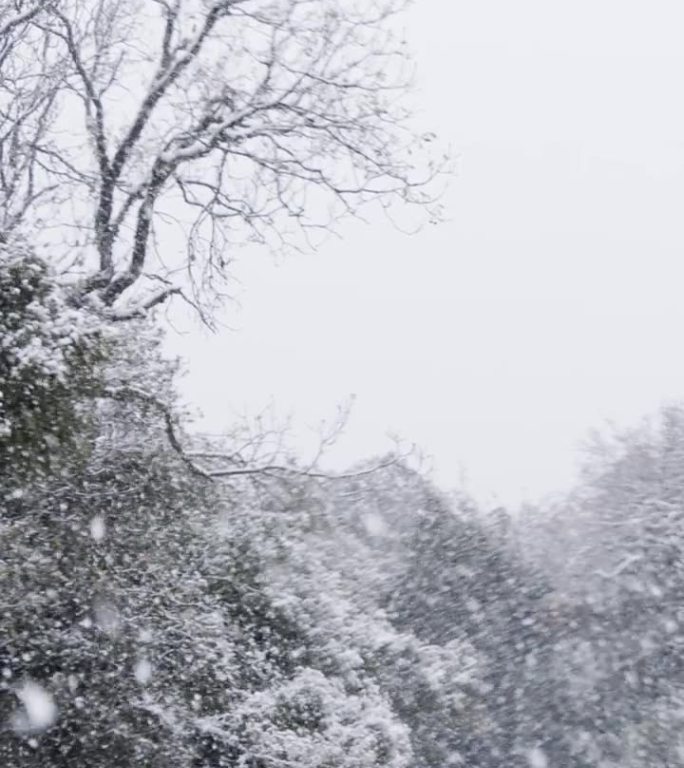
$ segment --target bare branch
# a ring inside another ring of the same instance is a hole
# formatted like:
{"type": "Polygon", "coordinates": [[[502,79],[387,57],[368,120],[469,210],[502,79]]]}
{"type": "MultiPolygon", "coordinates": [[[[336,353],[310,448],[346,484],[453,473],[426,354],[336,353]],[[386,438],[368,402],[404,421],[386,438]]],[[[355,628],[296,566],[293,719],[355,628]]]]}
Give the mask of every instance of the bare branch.
{"type": "MultiPolygon", "coordinates": [[[[30,219],[40,200],[55,202],[49,218],[64,232],[75,232],[64,252],[76,247],[85,272],[79,288],[83,297],[94,292],[115,318],[128,305],[145,309],[145,275],[173,276],[179,291],[164,296],[189,298],[208,316],[226,293],[230,248],[250,241],[274,251],[315,247],[319,235],[333,231],[342,216],[363,216],[364,207],[377,202],[380,210],[396,204],[429,208],[435,195],[426,192],[444,166],[431,160],[428,137],[413,135],[401,99],[408,86],[407,57],[386,21],[404,5],[404,0],[318,0],[260,4],[254,0],[152,0],[95,0],[86,14],[77,0],[64,0],[12,27],[10,50],[0,47],[0,57],[6,56],[0,80],[0,195],[11,196],[21,219],[30,219]],[[53,80],[45,77],[52,61],[60,61],[60,75],[53,80]],[[47,100],[45,89],[51,92],[45,121],[37,117],[47,100]],[[168,235],[171,220],[184,239],[168,235]],[[83,104],[83,115],[75,120],[74,102],[83,104]],[[19,28],[31,34],[19,44],[19,28]],[[31,97],[35,83],[44,83],[31,97]]],[[[55,261],[65,261],[65,253],[55,247],[55,261]]]]}
{"type": "Polygon", "coordinates": [[[283,465],[267,465],[254,467],[234,468],[223,470],[214,470],[207,472],[206,476],[213,479],[241,476],[249,476],[256,475],[276,477],[284,477],[289,476],[334,481],[350,480],[371,475],[398,464],[400,460],[393,456],[385,460],[364,469],[345,473],[334,473],[318,471],[283,465]]]}
{"type": "Polygon", "coordinates": [[[39,15],[49,4],[47,3],[39,2],[32,7],[15,17],[6,22],[0,29],[0,41],[7,37],[14,29],[29,22],[39,15]]]}
{"type": "Polygon", "coordinates": [[[186,455],[176,433],[177,426],[170,409],[159,399],[141,390],[131,387],[121,387],[119,388],[106,388],[101,392],[101,396],[120,402],[127,403],[132,400],[137,401],[154,408],[164,421],[166,435],[170,445],[190,471],[194,474],[206,479],[210,479],[208,475],[195,465],[186,455]]]}
{"type": "Polygon", "coordinates": [[[87,127],[92,134],[95,141],[99,169],[103,179],[108,177],[110,170],[105,132],[104,108],[101,99],[97,93],[81,59],[78,44],[74,36],[73,29],[68,19],[60,12],[54,9],[53,14],[62,24],[65,30],[63,34],[55,29],[51,29],[52,33],[57,35],[66,42],[67,49],[75,66],[84,88],[85,102],[91,116],[91,109],[94,114],[94,120],[87,127]]]}
{"type": "Polygon", "coordinates": [[[125,403],[136,401],[155,409],[163,419],[166,435],[170,446],[188,468],[191,473],[204,479],[213,481],[235,477],[283,479],[297,477],[328,481],[344,481],[367,476],[396,465],[401,458],[393,454],[383,460],[363,469],[342,473],[323,472],[312,466],[304,468],[291,464],[269,462],[253,464],[243,456],[241,450],[227,452],[207,451],[186,451],[177,434],[177,423],[170,408],[158,398],[140,389],[129,386],[114,388],[107,388],[99,393],[103,397],[125,403]],[[205,469],[197,464],[197,459],[218,460],[229,466],[221,469],[205,469]]]}

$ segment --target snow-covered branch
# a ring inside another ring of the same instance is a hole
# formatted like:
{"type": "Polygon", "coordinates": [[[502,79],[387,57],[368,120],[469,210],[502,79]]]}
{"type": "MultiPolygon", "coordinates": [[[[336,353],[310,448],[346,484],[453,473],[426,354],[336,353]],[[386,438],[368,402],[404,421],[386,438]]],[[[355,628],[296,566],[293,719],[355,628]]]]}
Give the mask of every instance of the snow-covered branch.
{"type": "MultiPolygon", "coordinates": [[[[26,133],[23,174],[20,217],[28,223],[38,216],[41,189],[53,205],[50,220],[72,234],[68,246],[50,241],[56,262],[78,250],[81,296],[94,294],[115,312],[131,302],[144,309],[148,274],[171,280],[206,314],[222,295],[232,246],[254,241],[271,250],[308,247],[317,231],[333,228],[342,216],[359,215],[372,201],[430,208],[435,190],[429,186],[443,167],[442,158],[434,157],[425,137],[412,134],[401,98],[412,77],[404,50],[388,21],[404,5],[403,0],[340,1],[264,3],[259,0],[225,0],[203,3],[192,0],[163,0],[142,4],[128,0],[93,0],[86,14],[77,0],[31,6],[4,22],[7,33],[20,28],[28,34],[3,52],[2,83],[13,110],[27,101],[15,98],[19,84],[41,82],[38,104],[50,102],[49,119],[33,121],[41,130],[26,133]],[[169,240],[168,223],[172,215],[179,230],[163,260],[155,258],[154,243],[169,240]]],[[[18,197],[9,162],[5,168],[0,157],[0,190],[18,197]]]]}
{"type": "MultiPolygon", "coordinates": [[[[234,450],[218,451],[195,450],[185,447],[179,433],[179,426],[171,408],[157,397],[148,392],[132,386],[122,386],[111,388],[106,388],[99,392],[99,396],[125,403],[136,402],[153,408],[163,420],[165,432],[169,445],[193,474],[210,481],[240,477],[253,477],[282,479],[293,478],[305,478],[329,481],[341,481],[368,476],[398,464],[404,458],[396,454],[357,470],[339,473],[320,470],[315,463],[302,467],[288,461],[271,461],[245,454],[244,447],[234,450]]],[[[254,440],[258,441],[263,436],[257,436],[254,440]]],[[[277,455],[277,449],[273,455],[277,455]]]]}

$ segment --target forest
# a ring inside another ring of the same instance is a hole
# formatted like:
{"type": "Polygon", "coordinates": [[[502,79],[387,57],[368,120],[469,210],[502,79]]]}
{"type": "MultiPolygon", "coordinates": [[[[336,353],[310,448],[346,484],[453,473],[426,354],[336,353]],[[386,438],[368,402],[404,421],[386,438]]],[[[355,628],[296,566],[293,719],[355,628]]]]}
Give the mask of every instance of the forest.
{"type": "Polygon", "coordinates": [[[439,189],[450,163],[431,135],[415,131],[402,96],[410,86],[411,62],[393,23],[402,0],[1,0],[0,13],[0,764],[9,768],[629,768],[684,765],[684,406],[668,405],[640,428],[601,434],[586,452],[581,480],[571,492],[514,510],[485,508],[465,494],[439,489],[409,451],[369,458],[339,474],[324,470],[320,460],[343,426],[344,414],[320,435],[319,455],[307,462],[290,450],[279,428],[248,419],[221,436],[195,432],[177,393],[178,363],[162,353],[168,307],[179,304],[211,330],[227,294],[235,251],[245,242],[278,252],[312,246],[344,218],[387,207],[434,222],[440,219],[439,189]]]}

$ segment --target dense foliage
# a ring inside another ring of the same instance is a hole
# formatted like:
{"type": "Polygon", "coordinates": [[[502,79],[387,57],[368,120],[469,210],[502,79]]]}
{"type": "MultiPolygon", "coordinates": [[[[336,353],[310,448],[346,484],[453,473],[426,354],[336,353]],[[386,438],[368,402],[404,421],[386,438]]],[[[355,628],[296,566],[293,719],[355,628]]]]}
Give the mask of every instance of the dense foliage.
{"type": "Polygon", "coordinates": [[[189,451],[174,393],[175,364],[160,355],[160,336],[148,318],[114,325],[93,308],[73,305],[39,258],[16,244],[0,250],[2,291],[0,498],[0,759],[5,766],[211,768],[223,766],[364,768],[546,766],[633,768],[682,765],[683,647],[682,500],[684,496],[684,409],[670,407],[657,425],[604,442],[591,454],[583,486],[549,509],[530,509],[515,520],[501,510],[486,516],[468,499],[444,497],[426,478],[399,460],[336,478],[310,472],[291,458],[266,467],[244,449],[244,431],[189,451]],[[233,461],[219,480],[196,460],[233,461]]]}
{"type": "Polygon", "coordinates": [[[21,468],[28,471],[46,467],[60,455],[59,447],[69,443],[74,448],[74,438],[84,426],[76,392],[82,393],[96,386],[97,377],[96,362],[102,357],[104,341],[99,327],[93,318],[70,307],[65,294],[57,285],[49,266],[22,243],[0,244],[0,473],[21,468]]]}

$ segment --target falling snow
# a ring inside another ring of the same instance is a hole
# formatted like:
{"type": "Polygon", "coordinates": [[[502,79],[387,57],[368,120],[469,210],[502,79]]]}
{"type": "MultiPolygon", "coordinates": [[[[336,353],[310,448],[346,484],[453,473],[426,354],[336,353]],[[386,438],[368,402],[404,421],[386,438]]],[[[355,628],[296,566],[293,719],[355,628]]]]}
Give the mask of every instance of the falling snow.
{"type": "Polygon", "coordinates": [[[152,676],[152,664],[146,659],[140,659],[136,664],[134,668],[134,674],[136,681],[142,685],[148,684],[152,676]]]}
{"type": "Polygon", "coordinates": [[[34,682],[28,681],[21,686],[16,692],[17,697],[22,704],[22,708],[15,718],[15,727],[17,731],[24,732],[42,731],[50,727],[57,720],[57,708],[51,695],[46,689],[34,682]]]}
{"type": "Polygon", "coordinates": [[[100,542],[104,539],[106,532],[105,522],[103,516],[98,515],[93,517],[90,523],[90,533],[94,541],[100,542]]]}
{"type": "Polygon", "coordinates": [[[530,768],[549,768],[548,761],[544,752],[541,748],[535,747],[529,751],[527,757],[530,768]]]}
{"type": "MultiPolygon", "coordinates": [[[[403,228],[442,219],[439,182],[451,166],[432,130],[413,134],[405,79],[413,69],[395,17],[402,0],[179,0],[154,2],[16,0],[0,7],[0,768],[224,767],[321,768],[684,768],[684,405],[667,405],[645,424],[600,434],[589,445],[572,489],[508,510],[435,485],[418,452],[399,443],[392,454],[363,459],[350,471],[325,472],[327,452],[346,428],[347,411],[321,429],[306,456],[288,427],[265,412],[204,434],[189,419],[164,334],[190,314],[210,328],[222,324],[234,281],[232,259],[247,246],[276,255],[321,246],[343,217],[384,211],[403,228]]],[[[676,91],[616,56],[602,56],[614,66],[608,111],[623,90],[634,113],[665,119],[678,130],[676,91]],[[632,93],[638,80],[669,108],[661,111],[632,93]]],[[[426,359],[420,371],[390,365],[398,380],[380,394],[404,407],[416,375],[462,403],[468,391],[432,380],[444,361],[426,359]]],[[[567,338],[545,316],[548,296],[541,290],[533,329],[541,359],[556,367],[567,338]]],[[[492,275],[492,287],[462,302],[463,279],[446,283],[453,304],[489,312],[509,288],[510,273],[492,275]]],[[[323,362],[340,342],[335,333],[315,345],[305,324],[293,336],[287,373],[305,386],[297,344],[317,349],[323,362]]],[[[357,317],[355,294],[340,281],[345,329],[361,328],[383,362],[395,353],[357,317]]],[[[210,383],[233,414],[240,371],[230,355],[210,383]]],[[[456,329],[454,344],[425,346],[458,360],[465,344],[477,348],[477,322],[456,329]]],[[[510,71],[487,64],[475,77],[539,84],[512,55],[510,71]]],[[[567,86],[567,61],[550,45],[562,70],[540,72],[567,103],[583,88],[567,86]]],[[[594,42],[623,37],[631,22],[628,8],[614,25],[587,24],[594,42]]],[[[475,30],[467,13],[455,26],[436,13],[459,51],[475,30]]],[[[495,375],[483,391],[494,409],[518,400],[495,375]]],[[[418,253],[414,291],[429,290],[430,260],[418,253]]],[[[516,336],[516,323],[495,315],[491,327],[507,342],[516,336]]],[[[463,149],[477,172],[479,153],[497,148],[485,139],[463,149]]],[[[407,294],[397,304],[411,323],[424,309],[407,294]]],[[[510,203],[511,184],[473,186],[510,203]]],[[[378,231],[361,262],[395,242],[378,231]]],[[[521,247],[500,249],[527,280],[521,247]]],[[[278,385],[249,365],[256,393],[278,385]]],[[[490,33],[507,35],[507,15],[492,13],[490,33]]],[[[677,360],[678,348],[648,337],[653,349],[677,360]]],[[[388,273],[376,300],[401,293],[388,273]]],[[[562,234],[552,265],[578,243],[562,234]]],[[[520,113],[527,105],[513,91],[504,111],[520,113]]],[[[608,360],[618,341],[596,328],[608,360]]],[[[610,130],[611,164],[627,174],[610,130]]],[[[529,232],[550,212],[529,207],[529,232]]],[[[471,90],[488,102],[492,89],[475,78],[471,90]]],[[[584,176],[596,165],[585,146],[580,159],[584,176]]],[[[290,308],[299,303],[286,279],[280,286],[290,308]]],[[[510,52],[511,45],[470,45],[465,48],[510,52]]],[[[437,84],[441,106],[459,99],[437,84]]],[[[653,36],[643,16],[635,39],[653,36]]],[[[483,230],[494,238],[502,223],[491,219],[483,230]]],[[[649,172],[646,198],[663,175],[649,172]]],[[[592,123],[605,118],[606,109],[592,109],[592,123]]]]}

